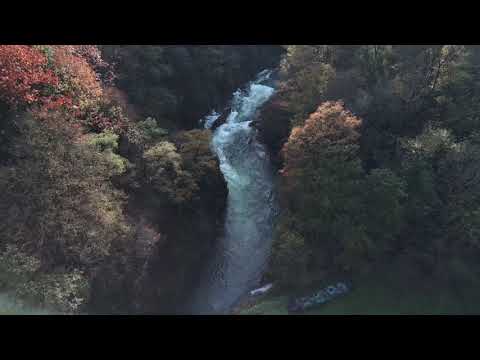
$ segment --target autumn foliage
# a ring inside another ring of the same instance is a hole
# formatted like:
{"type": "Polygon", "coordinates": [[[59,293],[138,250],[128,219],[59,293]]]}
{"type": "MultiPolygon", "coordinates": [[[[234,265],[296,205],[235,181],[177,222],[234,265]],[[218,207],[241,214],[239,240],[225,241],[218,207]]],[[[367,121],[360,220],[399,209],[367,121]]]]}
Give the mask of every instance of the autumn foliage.
{"type": "MultiPolygon", "coordinates": [[[[291,133],[288,141],[285,145],[283,151],[285,162],[285,167],[282,171],[285,177],[298,175],[301,170],[305,165],[305,161],[317,161],[321,158],[311,158],[316,154],[312,151],[321,151],[326,145],[331,153],[335,150],[335,155],[342,154],[342,160],[346,161],[352,159],[358,149],[358,143],[359,135],[358,131],[361,121],[344,108],[342,102],[325,102],[306,120],[304,126],[294,128],[291,133]]],[[[328,156],[328,153],[324,153],[323,156],[328,156]]]]}
{"type": "Polygon", "coordinates": [[[359,157],[361,120],[345,108],[342,102],[324,102],[304,121],[304,125],[295,127],[283,149],[284,163],[280,186],[283,213],[278,224],[272,259],[272,270],[275,278],[287,286],[302,286],[331,275],[337,271],[362,271],[396,245],[395,240],[401,227],[403,182],[388,169],[376,169],[369,174],[363,170],[359,157]],[[382,204],[382,212],[378,213],[374,204],[382,204]]]}
{"type": "Polygon", "coordinates": [[[115,77],[113,70],[112,65],[104,60],[98,46],[94,45],[68,45],[70,52],[82,58],[87,61],[94,71],[98,74],[102,81],[106,84],[111,84],[115,77]]]}
{"type": "Polygon", "coordinates": [[[43,103],[47,101],[51,98],[47,93],[59,84],[59,79],[52,69],[47,68],[47,59],[44,54],[38,50],[26,45],[0,45],[0,98],[6,102],[13,106],[37,103],[43,103]]]}
{"type": "Polygon", "coordinates": [[[111,72],[110,65],[103,60],[97,46],[91,45],[40,45],[36,46],[22,45],[0,45],[0,97],[7,105],[13,109],[20,106],[36,113],[36,118],[44,120],[53,117],[51,113],[55,112],[54,118],[69,120],[70,126],[75,127],[80,124],[88,131],[100,132],[104,130],[113,130],[121,133],[126,127],[125,104],[111,95],[112,91],[106,93],[103,88],[105,83],[109,83],[113,78],[111,72]]]}
{"type": "Polygon", "coordinates": [[[93,100],[102,95],[102,90],[100,82],[96,73],[90,66],[86,59],[76,54],[74,46],[55,46],[54,60],[56,71],[62,81],[61,82],[61,86],[59,90],[66,95],[76,99],[79,102],[89,100],[93,100]]]}

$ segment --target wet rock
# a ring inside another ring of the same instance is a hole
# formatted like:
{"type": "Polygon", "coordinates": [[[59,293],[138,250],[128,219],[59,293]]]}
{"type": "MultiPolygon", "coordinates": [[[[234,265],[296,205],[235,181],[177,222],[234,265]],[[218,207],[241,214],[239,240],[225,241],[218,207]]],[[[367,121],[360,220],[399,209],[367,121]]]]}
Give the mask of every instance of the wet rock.
{"type": "Polygon", "coordinates": [[[277,168],[281,168],[282,161],[280,153],[284,143],[287,141],[291,130],[291,123],[290,125],[291,113],[288,111],[287,104],[280,99],[278,95],[274,95],[261,109],[259,115],[251,125],[258,129],[259,139],[267,148],[271,158],[272,162],[277,168]]]}
{"type": "Polygon", "coordinates": [[[222,112],[221,114],[216,120],[210,128],[212,132],[217,128],[226,122],[227,119],[231,111],[231,107],[229,106],[227,106],[222,112]]]}

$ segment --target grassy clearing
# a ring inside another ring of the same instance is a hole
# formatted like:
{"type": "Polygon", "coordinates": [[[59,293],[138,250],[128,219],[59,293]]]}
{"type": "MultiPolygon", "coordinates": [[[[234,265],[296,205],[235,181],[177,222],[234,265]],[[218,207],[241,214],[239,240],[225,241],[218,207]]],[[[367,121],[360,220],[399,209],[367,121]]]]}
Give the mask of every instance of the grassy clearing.
{"type": "MultiPolygon", "coordinates": [[[[457,314],[480,314],[480,285],[478,281],[457,282],[450,280],[439,283],[412,271],[408,274],[404,268],[402,272],[393,270],[385,272],[380,272],[376,275],[361,279],[355,283],[359,284],[348,294],[329,303],[307,311],[302,314],[319,315],[420,315],[457,314]]],[[[259,300],[257,304],[238,313],[245,315],[284,315],[288,314],[287,310],[288,296],[275,296],[271,295],[259,300]]]]}

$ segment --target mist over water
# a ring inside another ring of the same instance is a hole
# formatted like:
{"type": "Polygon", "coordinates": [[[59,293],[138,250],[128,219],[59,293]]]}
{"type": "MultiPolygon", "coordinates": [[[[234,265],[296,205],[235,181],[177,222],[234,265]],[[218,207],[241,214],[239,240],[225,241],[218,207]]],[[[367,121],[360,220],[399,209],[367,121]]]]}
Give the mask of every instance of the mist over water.
{"type": "MultiPolygon", "coordinates": [[[[272,169],[264,147],[256,139],[255,129],[250,126],[255,113],[274,93],[274,88],[265,84],[271,76],[271,71],[262,71],[252,83],[244,90],[237,90],[233,95],[231,111],[225,123],[216,129],[213,135],[212,146],[220,161],[220,167],[228,185],[227,209],[224,236],[217,241],[218,246],[202,278],[199,288],[195,291],[189,311],[193,314],[223,314],[228,312],[238,299],[248,291],[260,284],[261,277],[266,265],[271,247],[273,224],[277,208],[273,185],[272,169]]],[[[220,115],[213,112],[204,119],[204,126],[209,129],[220,115]]]]}
{"type": "Polygon", "coordinates": [[[24,305],[20,305],[16,299],[12,296],[6,293],[0,293],[0,315],[54,315],[55,313],[45,309],[36,308],[24,305]]]}

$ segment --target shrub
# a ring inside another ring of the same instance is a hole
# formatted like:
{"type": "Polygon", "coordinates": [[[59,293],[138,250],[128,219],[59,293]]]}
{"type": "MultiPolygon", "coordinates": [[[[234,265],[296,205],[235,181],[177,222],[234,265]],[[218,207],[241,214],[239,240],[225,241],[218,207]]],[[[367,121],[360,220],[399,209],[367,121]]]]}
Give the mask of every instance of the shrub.
{"type": "Polygon", "coordinates": [[[164,129],[159,127],[156,120],[150,117],[142,121],[138,122],[138,127],[141,133],[143,138],[143,142],[147,144],[153,144],[159,141],[168,135],[168,131],[164,129]]]}
{"type": "Polygon", "coordinates": [[[82,272],[76,269],[66,272],[55,272],[45,273],[41,271],[41,260],[20,250],[17,245],[8,244],[4,250],[0,252],[0,288],[14,293],[17,302],[23,306],[32,304],[56,310],[65,313],[77,313],[83,310],[88,300],[89,292],[89,285],[88,280],[82,272]]]}
{"type": "Polygon", "coordinates": [[[99,134],[93,134],[88,137],[88,144],[93,146],[105,156],[105,159],[111,163],[115,175],[119,175],[124,173],[129,165],[130,165],[127,159],[124,158],[117,154],[119,135],[107,130],[99,134]]]}
{"type": "Polygon", "coordinates": [[[192,199],[198,188],[191,174],[183,169],[183,161],[174,144],[167,141],[162,141],[146,151],[143,156],[145,162],[147,182],[157,191],[161,194],[165,196],[167,200],[175,204],[182,204],[192,199]]]}

